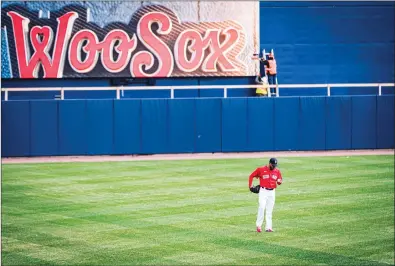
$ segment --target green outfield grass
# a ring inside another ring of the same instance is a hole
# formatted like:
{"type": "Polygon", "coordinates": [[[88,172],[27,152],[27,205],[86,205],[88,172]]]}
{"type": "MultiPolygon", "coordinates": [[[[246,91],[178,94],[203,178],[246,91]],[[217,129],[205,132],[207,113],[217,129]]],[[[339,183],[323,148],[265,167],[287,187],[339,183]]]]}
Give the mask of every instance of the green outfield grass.
{"type": "Polygon", "coordinates": [[[266,163],[268,159],[241,159],[88,163],[70,163],[3,165],[2,190],[2,265],[48,264],[143,265],[179,264],[216,265],[220,264],[237,265],[255,264],[260,265],[313,265],[321,264],[344,265],[394,265],[394,156],[355,156],[350,157],[317,157],[279,158],[279,166],[283,173],[284,183],[277,191],[273,217],[273,233],[256,233],[255,226],[258,197],[248,191],[248,175],[258,166],[266,163]]]}

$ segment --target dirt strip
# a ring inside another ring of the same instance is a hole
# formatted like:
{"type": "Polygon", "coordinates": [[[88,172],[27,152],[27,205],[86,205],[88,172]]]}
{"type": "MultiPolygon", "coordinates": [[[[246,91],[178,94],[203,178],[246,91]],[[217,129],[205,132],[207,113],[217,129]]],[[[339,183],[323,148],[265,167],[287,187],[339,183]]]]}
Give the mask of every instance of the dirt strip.
{"type": "Polygon", "coordinates": [[[2,158],[2,164],[29,163],[43,163],[66,162],[98,162],[121,161],[136,161],[159,160],[183,160],[206,159],[222,159],[245,158],[258,158],[281,157],[299,157],[322,156],[345,156],[368,155],[394,155],[394,149],[382,149],[380,150],[347,150],[325,151],[285,151],[277,152],[235,153],[201,153],[179,154],[168,154],[146,155],[139,155],[131,156],[133,155],[117,156],[67,156],[45,157],[2,158]]]}

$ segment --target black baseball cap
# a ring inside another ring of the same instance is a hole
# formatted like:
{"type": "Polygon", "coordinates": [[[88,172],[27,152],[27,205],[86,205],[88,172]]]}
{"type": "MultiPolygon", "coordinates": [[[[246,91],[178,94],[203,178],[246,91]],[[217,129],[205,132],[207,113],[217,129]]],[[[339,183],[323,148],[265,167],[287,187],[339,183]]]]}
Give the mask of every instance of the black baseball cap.
{"type": "Polygon", "coordinates": [[[271,158],[269,161],[269,163],[273,165],[273,166],[277,166],[277,159],[275,158],[271,158]]]}

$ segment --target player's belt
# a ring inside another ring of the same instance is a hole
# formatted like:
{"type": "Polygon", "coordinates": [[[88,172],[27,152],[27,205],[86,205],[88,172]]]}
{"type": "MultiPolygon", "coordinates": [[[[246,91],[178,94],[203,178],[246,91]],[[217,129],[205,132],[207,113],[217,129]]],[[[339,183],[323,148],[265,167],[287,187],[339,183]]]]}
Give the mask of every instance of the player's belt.
{"type": "Polygon", "coordinates": [[[273,190],[275,188],[270,188],[260,187],[267,190],[273,190]]]}

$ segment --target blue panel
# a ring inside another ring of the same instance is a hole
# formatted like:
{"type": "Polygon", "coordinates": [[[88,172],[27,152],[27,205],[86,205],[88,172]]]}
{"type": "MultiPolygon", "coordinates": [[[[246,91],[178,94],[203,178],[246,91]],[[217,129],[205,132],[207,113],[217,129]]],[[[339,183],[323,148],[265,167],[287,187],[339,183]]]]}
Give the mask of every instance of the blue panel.
{"type": "Polygon", "coordinates": [[[2,128],[1,126],[2,134],[2,157],[19,157],[30,156],[30,101],[4,101],[1,103],[2,113],[2,128]]]}
{"type": "Polygon", "coordinates": [[[395,93],[395,87],[393,86],[391,87],[382,87],[382,95],[394,95],[395,93]]]}
{"type": "Polygon", "coordinates": [[[299,97],[293,97],[291,98],[277,98],[273,99],[274,101],[274,141],[275,150],[286,151],[298,150],[298,143],[299,121],[299,97]]]}
{"type": "Polygon", "coordinates": [[[351,97],[343,96],[331,96],[326,99],[326,134],[325,132],[326,139],[326,150],[334,150],[351,149],[352,112],[351,107],[351,97]]]}
{"type": "Polygon", "coordinates": [[[299,123],[299,142],[298,146],[299,150],[325,150],[325,122],[326,112],[325,104],[326,106],[325,97],[301,97],[300,100],[299,123]]]}
{"type": "MultiPolygon", "coordinates": [[[[352,82],[361,83],[393,82],[395,76],[393,60],[394,56],[394,45],[395,33],[393,29],[394,21],[394,3],[389,1],[375,2],[354,1],[346,2],[311,1],[269,2],[260,2],[260,47],[267,50],[274,49],[278,67],[278,78],[280,84],[348,83],[352,82]]],[[[360,94],[369,91],[365,89],[349,89],[350,93],[360,94]]],[[[336,89],[337,95],[348,95],[348,89],[336,89]]],[[[289,93],[301,93],[301,90],[294,90],[289,93]]]]}
{"type": "Polygon", "coordinates": [[[113,148],[113,100],[89,100],[86,102],[87,126],[87,135],[88,155],[105,155],[112,154],[113,148]]]}
{"type": "Polygon", "coordinates": [[[274,130],[273,125],[275,117],[274,112],[274,100],[267,98],[248,98],[248,113],[247,117],[248,121],[248,151],[270,151],[274,150],[274,130]]]}
{"type": "Polygon", "coordinates": [[[60,93],[57,91],[30,91],[24,92],[26,91],[22,92],[9,92],[8,97],[9,100],[53,100],[55,99],[58,94],[60,99],[60,93]]]}
{"type": "Polygon", "coordinates": [[[378,93],[378,86],[376,87],[351,87],[353,88],[342,87],[344,88],[340,87],[332,88],[331,91],[331,96],[342,95],[377,95],[378,93]]]}
{"type": "Polygon", "coordinates": [[[132,98],[151,99],[170,98],[170,90],[131,90],[127,91],[128,90],[124,91],[124,96],[121,98],[132,98]]]}
{"type": "Polygon", "coordinates": [[[201,78],[200,79],[200,85],[237,85],[254,84],[255,78],[256,77],[203,77],[201,78]]]}
{"type": "Polygon", "coordinates": [[[31,101],[31,156],[51,156],[58,155],[58,101],[31,101]]]}
{"type": "Polygon", "coordinates": [[[195,148],[195,100],[189,99],[185,99],[181,100],[168,100],[168,146],[167,151],[170,153],[175,153],[194,152],[195,148]]]}
{"type": "Polygon", "coordinates": [[[228,89],[227,93],[228,93],[227,97],[248,97],[255,96],[255,89],[247,88],[242,88],[240,89],[228,89]]]}
{"type": "Polygon", "coordinates": [[[65,99],[112,99],[116,98],[116,92],[111,90],[105,91],[76,91],[70,90],[72,91],[66,91],[65,94],[65,99]]]}
{"type": "Polygon", "coordinates": [[[224,90],[222,89],[200,89],[199,92],[199,97],[205,98],[206,97],[213,97],[220,98],[224,97],[224,90]]]}
{"type": "Polygon", "coordinates": [[[195,104],[196,112],[195,110],[196,120],[196,152],[221,152],[221,128],[222,110],[221,112],[222,100],[220,99],[196,99],[195,104]]]}
{"type": "MultiPolygon", "coordinates": [[[[4,80],[4,85],[2,81],[2,86],[5,88],[15,88],[34,87],[38,88],[43,87],[41,88],[60,87],[105,87],[112,86],[108,79],[98,79],[91,78],[87,79],[27,79],[29,80],[24,79],[20,79],[4,80]]],[[[56,92],[59,94],[59,91],[56,92]]]]}
{"type": "MultiPolygon", "coordinates": [[[[156,80],[156,86],[183,86],[198,85],[198,79],[196,78],[160,78],[156,80]]],[[[174,93],[174,97],[177,98],[186,98],[197,97],[199,96],[198,89],[189,89],[187,90],[175,90],[174,93]]]]}
{"type": "MultiPolygon", "coordinates": [[[[200,83],[201,86],[208,85],[241,85],[254,84],[254,78],[250,77],[214,77],[209,77],[205,78],[201,78],[200,83]]],[[[255,89],[228,89],[228,97],[244,97],[251,96],[255,95],[255,89]]],[[[199,97],[224,97],[224,89],[199,89],[199,97]]]]}
{"type": "Polygon", "coordinates": [[[66,100],[62,101],[59,101],[59,155],[87,155],[87,135],[86,112],[86,100],[66,100]]]}
{"type": "Polygon", "coordinates": [[[376,140],[377,123],[376,114],[376,96],[354,96],[352,99],[352,149],[374,149],[377,147],[376,140]]]}
{"type": "MultiPolygon", "coordinates": [[[[79,79],[75,80],[61,79],[48,79],[44,80],[42,79],[34,80],[14,79],[12,80],[4,80],[4,84],[2,81],[2,86],[5,88],[13,88],[40,87],[44,88],[51,87],[90,87],[94,86],[96,87],[111,86],[109,80],[101,79],[79,79]]],[[[107,90],[109,91],[80,91],[67,90],[65,93],[65,99],[97,99],[110,98],[112,99],[116,97],[115,91],[107,90]]],[[[34,92],[9,92],[9,100],[39,99],[55,99],[56,96],[60,97],[60,91],[38,91],[34,92]]]]}
{"type": "Polygon", "coordinates": [[[239,98],[227,98],[222,100],[222,152],[241,152],[247,150],[247,99],[239,98]]]}
{"type": "Polygon", "coordinates": [[[174,98],[193,98],[198,97],[199,92],[198,89],[190,89],[184,90],[178,89],[174,91],[174,98]]]}
{"type": "Polygon", "coordinates": [[[394,144],[394,111],[395,113],[394,106],[394,96],[378,96],[377,99],[377,148],[393,149],[395,145],[394,144]]]}
{"type": "Polygon", "coordinates": [[[141,149],[141,100],[115,100],[114,103],[114,154],[136,154],[140,153],[141,149]]]}
{"type": "Polygon", "coordinates": [[[325,88],[304,88],[300,87],[302,88],[291,88],[289,89],[285,88],[281,88],[280,91],[280,96],[326,96],[327,94],[327,89],[325,88]]]}
{"type": "MultiPolygon", "coordinates": [[[[332,54],[343,54],[341,62],[338,60],[333,62],[330,75],[331,80],[335,81],[353,83],[360,83],[362,82],[367,83],[390,82],[394,81],[394,69],[393,59],[395,55],[394,48],[394,44],[390,45],[385,43],[373,43],[367,46],[364,42],[359,44],[332,44],[332,54]],[[365,55],[369,55],[369,60],[365,60],[365,55]],[[381,65],[377,68],[372,67],[374,65],[381,65]]],[[[365,88],[361,89],[353,88],[349,90],[353,93],[359,91],[373,91],[377,94],[377,88],[373,89],[367,89],[365,88]]]]}
{"type": "Polygon", "coordinates": [[[167,129],[168,125],[167,112],[167,100],[161,99],[154,100],[141,100],[142,108],[142,153],[144,154],[167,153],[167,129]]]}

